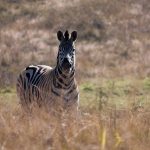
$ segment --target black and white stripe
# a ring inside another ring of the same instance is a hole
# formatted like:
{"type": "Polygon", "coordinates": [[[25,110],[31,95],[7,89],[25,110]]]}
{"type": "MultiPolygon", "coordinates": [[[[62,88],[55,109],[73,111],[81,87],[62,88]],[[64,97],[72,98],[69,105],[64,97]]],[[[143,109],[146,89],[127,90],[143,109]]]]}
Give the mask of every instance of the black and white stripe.
{"type": "Polygon", "coordinates": [[[48,66],[42,65],[31,65],[24,69],[20,74],[17,81],[17,92],[20,98],[20,101],[23,107],[25,107],[30,108],[31,104],[35,103],[34,102],[40,106],[46,106],[50,108],[50,109],[54,107],[54,105],[57,106],[63,106],[63,108],[67,108],[72,106],[76,109],[77,109],[79,100],[79,96],[78,89],[75,78],[75,50],[74,41],[76,40],[77,36],[77,32],[75,31],[72,32],[70,38],[67,30],[64,35],[61,31],[58,31],[57,36],[60,42],[58,54],[57,59],[57,64],[55,68],[52,68],[48,66]]]}

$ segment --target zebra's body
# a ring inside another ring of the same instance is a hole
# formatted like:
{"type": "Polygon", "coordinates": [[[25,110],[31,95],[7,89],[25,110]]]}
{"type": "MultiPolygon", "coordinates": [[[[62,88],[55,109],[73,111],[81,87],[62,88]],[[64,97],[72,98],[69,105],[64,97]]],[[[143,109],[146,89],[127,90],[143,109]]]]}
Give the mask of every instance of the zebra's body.
{"type": "Polygon", "coordinates": [[[61,106],[63,108],[68,108],[73,106],[73,108],[77,109],[79,100],[79,96],[78,89],[75,78],[75,68],[74,70],[75,64],[75,60],[74,56],[70,56],[69,57],[69,53],[74,55],[74,51],[70,53],[70,51],[74,50],[73,39],[73,35],[71,36],[70,41],[66,37],[68,32],[66,30],[65,36],[62,35],[62,32],[58,31],[58,38],[61,42],[59,49],[57,60],[57,64],[55,68],[52,68],[48,66],[42,65],[31,65],[24,69],[20,74],[17,81],[17,92],[20,98],[20,101],[23,107],[25,106],[30,107],[33,102],[34,104],[34,102],[40,106],[45,106],[51,109],[55,107],[61,106]],[[74,59],[71,63],[71,57],[74,59]],[[67,45],[71,43],[71,45],[67,45]],[[64,50],[64,54],[62,54],[63,52],[64,50]],[[62,61],[62,63],[59,62],[62,61]]]}

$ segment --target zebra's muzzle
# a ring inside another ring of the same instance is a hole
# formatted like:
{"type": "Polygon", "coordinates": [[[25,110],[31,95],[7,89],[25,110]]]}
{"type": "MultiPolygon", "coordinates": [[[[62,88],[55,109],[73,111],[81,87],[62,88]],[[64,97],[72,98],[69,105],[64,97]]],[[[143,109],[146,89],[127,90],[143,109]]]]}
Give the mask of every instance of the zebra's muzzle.
{"type": "Polygon", "coordinates": [[[72,66],[68,59],[66,58],[65,57],[62,63],[62,67],[63,71],[68,72],[70,72],[72,66]]]}

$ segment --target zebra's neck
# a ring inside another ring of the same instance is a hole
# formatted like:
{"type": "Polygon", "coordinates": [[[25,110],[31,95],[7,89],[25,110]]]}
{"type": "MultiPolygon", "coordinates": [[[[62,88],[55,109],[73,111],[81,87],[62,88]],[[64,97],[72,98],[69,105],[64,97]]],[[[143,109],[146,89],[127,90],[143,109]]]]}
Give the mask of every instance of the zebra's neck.
{"type": "Polygon", "coordinates": [[[67,74],[63,74],[63,73],[59,67],[60,66],[56,66],[54,70],[54,81],[53,79],[55,87],[65,89],[69,89],[73,82],[74,82],[74,77],[75,73],[74,69],[70,74],[65,75],[67,74]]]}

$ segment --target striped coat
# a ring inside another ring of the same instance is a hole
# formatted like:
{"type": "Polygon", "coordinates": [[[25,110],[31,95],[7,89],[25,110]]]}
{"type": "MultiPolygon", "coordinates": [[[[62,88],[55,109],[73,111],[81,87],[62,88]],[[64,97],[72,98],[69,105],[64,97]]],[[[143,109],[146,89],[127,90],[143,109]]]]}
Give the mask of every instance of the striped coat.
{"type": "Polygon", "coordinates": [[[57,35],[59,40],[60,40],[60,44],[57,59],[57,64],[55,68],[52,68],[48,66],[42,65],[31,65],[25,68],[20,74],[17,80],[17,92],[20,99],[20,102],[24,109],[25,108],[29,109],[31,108],[33,104],[37,104],[39,107],[43,106],[49,109],[64,108],[73,108],[78,109],[79,95],[77,84],[75,78],[75,51],[74,44],[73,44],[77,36],[77,35],[76,31],[72,32],[70,40],[69,38],[69,34],[67,30],[64,35],[61,31],[58,31],[57,35]]]}

